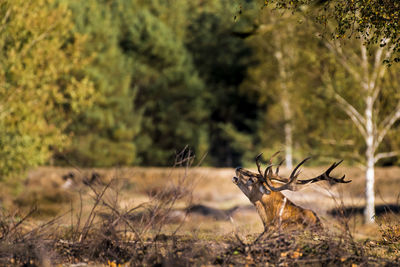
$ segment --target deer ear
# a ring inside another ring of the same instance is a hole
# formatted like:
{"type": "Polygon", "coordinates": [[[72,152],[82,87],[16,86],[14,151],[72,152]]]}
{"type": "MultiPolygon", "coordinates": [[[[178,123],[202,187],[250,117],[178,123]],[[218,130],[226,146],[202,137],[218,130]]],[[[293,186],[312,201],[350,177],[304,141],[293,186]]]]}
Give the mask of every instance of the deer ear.
{"type": "Polygon", "coordinates": [[[271,192],[271,191],[267,189],[262,185],[259,186],[259,191],[263,194],[269,195],[271,192]]]}

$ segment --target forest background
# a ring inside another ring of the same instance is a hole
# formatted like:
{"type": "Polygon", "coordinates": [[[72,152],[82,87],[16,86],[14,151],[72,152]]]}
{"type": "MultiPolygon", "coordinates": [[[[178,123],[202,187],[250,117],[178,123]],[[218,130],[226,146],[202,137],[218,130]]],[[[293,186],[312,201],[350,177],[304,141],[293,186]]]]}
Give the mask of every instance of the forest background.
{"type": "Polygon", "coordinates": [[[365,97],[365,84],[373,82],[379,90],[372,104],[372,131],[378,141],[374,148],[374,163],[383,166],[400,164],[397,155],[400,144],[398,116],[400,118],[399,65],[391,61],[393,48],[382,41],[374,42],[356,33],[349,35],[337,31],[333,22],[321,23],[313,10],[320,6],[299,7],[294,13],[265,6],[259,1],[238,1],[234,4],[225,0],[196,1],[176,0],[133,1],[115,0],[60,1],[42,0],[2,0],[0,6],[0,84],[0,180],[13,180],[26,170],[39,165],[70,165],[86,167],[139,166],[170,166],[176,152],[189,145],[200,160],[204,158],[202,165],[225,167],[251,164],[259,151],[269,155],[279,150],[285,151],[288,165],[310,155],[315,157],[312,164],[325,164],[339,158],[345,159],[348,165],[366,165],[368,123],[353,110],[367,110],[369,103],[365,97]]]}

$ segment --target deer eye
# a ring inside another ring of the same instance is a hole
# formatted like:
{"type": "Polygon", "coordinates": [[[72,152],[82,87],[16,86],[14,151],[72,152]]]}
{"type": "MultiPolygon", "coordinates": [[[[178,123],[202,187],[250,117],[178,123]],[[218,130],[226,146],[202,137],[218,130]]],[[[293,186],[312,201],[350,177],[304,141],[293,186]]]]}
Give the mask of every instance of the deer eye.
{"type": "Polygon", "coordinates": [[[269,195],[271,192],[262,185],[259,186],[259,190],[262,194],[266,194],[269,195]]]}
{"type": "Polygon", "coordinates": [[[254,184],[254,180],[250,178],[249,180],[248,178],[248,181],[246,183],[247,186],[250,186],[254,184]]]}

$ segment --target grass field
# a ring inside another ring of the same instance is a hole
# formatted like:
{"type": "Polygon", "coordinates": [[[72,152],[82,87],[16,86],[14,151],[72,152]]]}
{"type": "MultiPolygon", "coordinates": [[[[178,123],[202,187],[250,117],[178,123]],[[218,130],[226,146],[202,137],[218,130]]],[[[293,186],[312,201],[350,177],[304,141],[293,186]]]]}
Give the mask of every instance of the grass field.
{"type": "MultiPolygon", "coordinates": [[[[3,187],[2,239],[0,250],[1,264],[28,264],[50,266],[61,263],[67,266],[72,264],[109,265],[169,265],[174,266],[178,263],[183,266],[200,265],[294,265],[331,266],[369,263],[373,265],[400,265],[400,230],[399,225],[400,167],[380,168],[376,170],[376,187],[377,225],[364,225],[362,221],[362,208],[364,204],[364,188],[363,171],[357,168],[342,166],[335,173],[339,175],[344,173],[353,183],[330,187],[326,184],[310,186],[298,192],[286,192],[287,196],[297,204],[315,210],[322,219],[325,230],[316,236],[313,231],[281,232],[267,232],[262,238],[256,239],[263,230],[262,222],[248,200],[231,181],[235,169],[199,168],[139,168],[85,169],[42,167],[29,172],[25,183],[16,196],[3,187]]],[[[303,178],[321,174],[325,167],[302,169],[303,178]]],[[[288,174],[287,170],[281,170],[282,174],[288,174]]]]}

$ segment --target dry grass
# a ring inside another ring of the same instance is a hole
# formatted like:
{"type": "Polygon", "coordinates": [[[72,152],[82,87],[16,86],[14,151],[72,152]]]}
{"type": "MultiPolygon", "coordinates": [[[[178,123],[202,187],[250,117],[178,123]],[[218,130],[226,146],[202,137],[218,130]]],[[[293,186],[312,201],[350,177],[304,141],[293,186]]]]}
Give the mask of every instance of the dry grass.
{"type": "MultiPolygon", "coordinates": [[[[30,171],[21,194],[14,198],[11,194],[2,194],[3,211],[1,217],[0,256],[1,264],[15,263],[19,264],[32,263],[38,265],[83,262],[97,264],[105,264],[115,262],[129,264],[133,266],[147,264],[175,265],[177,261],[188,267],[194,264],[271,264],[294,264],[297,260],[299,265],[340,265],[363,264],[366,260],[373,264],[399,264],[400,234],[398,226],[399,214],[392,210],[378,217],[378,224],[370,226],[362,224],[362,214],[358,213],[341,216],[333,215],[330,211],[339,205],[344,212],[348,207],[361,208],[363,204],[363,172],[356,168],[341,167],[337,172],[345,173],[354,182],[328,189],[323,186],[306,189],[290,196],[302,205],[314,208],[319,211],[328,232],[319,233],[320,238],[304,232],[282,233],[267,233],[261,238],[255,241],[259,233],[263,232],[263,227],[255,211],[242,193],[231,181],[234,169],[190,168],[186,165],[178,168],[145,168],[83,169],[43,167],[30,171]],[[74,172],[74,182],[68,189],[63,187],[65,180],[61,177],[74,172]],[[203,206],[188,209],[197,203],[213,209],[202,210],[203,206]],[[88,184],[94,173],[98,174],[98,179],[88,184]],[[325,260],[317,261],[325,255],[325,260]],[[35,206],[34,212],[28,213],[35,206]]],[[[377,205],[397,204],[400,191],[400,168],[377,168],[377,205]]],[[[314,176],[322,172],[322,168],[304,168],[303,176],[314,176]]]]}

